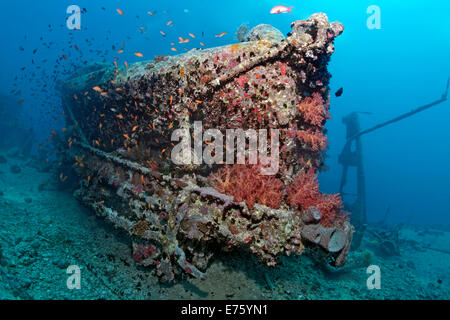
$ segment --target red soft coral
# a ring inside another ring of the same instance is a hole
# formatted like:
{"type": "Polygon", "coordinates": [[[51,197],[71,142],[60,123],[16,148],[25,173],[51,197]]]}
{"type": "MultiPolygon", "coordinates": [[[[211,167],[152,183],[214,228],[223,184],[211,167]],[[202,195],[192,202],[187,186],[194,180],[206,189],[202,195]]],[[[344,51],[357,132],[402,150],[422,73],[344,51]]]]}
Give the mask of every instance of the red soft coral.
{"type": "Polygon", "coordinates": [[[210,181],[213,182],[215,188],[220,192],[234,197],[237,202],[245,201],[249,207],[253,207],[256,202],[272,208],[279,208],[283,197],[283,184],[281,180],[272,176],[262,175],[260,172],[260,167],[255,165],[234,165],[232,166],[227,166],[220,169],[215,173],[210,175],[210,181]]]}
{"type": "Polygon", "coordinates": [[[303,210],[315,205],[319,196],[320,196],[319,187],[316,176],[312,167],[309,171],[305,172],[300,172],[294,179],[292,183],[287,189],[287,200],[290,205],[299,207],[303,210]]]}
{"type": "Polygon", "coordinates": [[[311,129],[307,130],[301,130],[297,131],[297,138],[302,142],[309,146],[314,152],[320,151],[325,149],[327,145],[327,138],[321,131],[317,130],[315,131],[311,129]]]}
{"type": "Polygon", "coordinates": [[[335,224],[335,223],[340,224],[346,220],[347,213],[342,212],[343,206],[341,198],[339,194],[322,194],[320,200],[316,205],[316,206],[322,214],[321,224],[326,227],[329,227],[335,224]]]}
{"type": "Polygon", "coordinates": [[[302,115],[305,121],[315,126],[321,127],[324,121],[327,117],[327,110],[325,106],[324,101],[320,94],[317,92],[310,97],[304,98],[298,106],[298,110],[302,115]]]}
{"type": "Polygon", "coordinates": [[[290,205],[297,207],[302,210],[305,210],[314,205],[322,214],[321,224],[326,227],[329,227],[336,223],[340,224],[346,220],[346,216],[347,214],[342,211],[343,207],[341,198],[339,194],[322,194],[319,190],[319,186],[316,175],[313,169],[306,172],[302,171],[295,178],[291,185],[287,187],[287,200],[290,205]]]}

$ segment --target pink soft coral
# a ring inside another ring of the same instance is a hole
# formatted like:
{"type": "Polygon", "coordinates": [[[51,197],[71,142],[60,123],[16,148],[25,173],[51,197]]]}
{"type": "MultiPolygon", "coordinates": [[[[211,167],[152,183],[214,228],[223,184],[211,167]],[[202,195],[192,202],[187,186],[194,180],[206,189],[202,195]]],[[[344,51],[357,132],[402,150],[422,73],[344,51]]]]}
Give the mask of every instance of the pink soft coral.
{"type": "Polygon", "coordinates": [[[297,207],[301,210],[305,210],[314,205],[322,214],[321,224],[326,227],[331,226],[336,223],[340,224],[346,220],[347,214],[342,211],[343,207],[341,198],[339,194],[330,194],[332,195],[322,194],[319,190],[319,186],[316,175],[313,169],[306,172],[304,171],[300,172],[295,178],[291,185],[287,187],[287,200],[290,205],[297,207]]]}
{"type": "Polygon", "coordinates": [[[297,138],[302,142],[309,146],[314,152],[320,151],[325,149],[327,145],[327,138],[321,131],[317,130],[315,131],[311,129],[307,130],[301,130],[297,131],[297,138]]]}
{"type": "Polygon", "coordinates": [[[343,212],[343,207],[342,200],[339,194],[322,194],[320,200],[316,205],[316,206],[322,214],[321,224],[326,227],[329,227],[335,224],[340,224],[347,220],[348,213],[343,212]]]}
{"type": "Polygon", "coordinates": [[[213,182],[215,188],[220,192],[234,197],[237,202],[245,201],[249,207],[253,207],[256,202],[272,208],[279,208],[283,197],[283,184],[281,180],[275,177],[261,174],[259,166],[253,165],[234,165],[232,166],[227,166],[220,169],[215,173],[210,175],[210,181],[213,182]]]}
{"type": "Polygon", "coordinates": [[[312,125],[320,127],[322,126],[324,120],[328,117],[327,110],[325,106],[324,101],[320,94],[317,92],[310,97],[304,98],[298,106],[298,110],[302,115],[305,121],[312,125]]]}
{"type": "Polygon", "coordinates": [[[292,183],[287,189],[287,202],[293,206],[297,206],[304,210],[316,204],[318,196],[320,195],[319,189],[319,185],[315,174],[313,169],[308,170],[310,171],[304,172],[300,172],[294,179],[292,183]]]}

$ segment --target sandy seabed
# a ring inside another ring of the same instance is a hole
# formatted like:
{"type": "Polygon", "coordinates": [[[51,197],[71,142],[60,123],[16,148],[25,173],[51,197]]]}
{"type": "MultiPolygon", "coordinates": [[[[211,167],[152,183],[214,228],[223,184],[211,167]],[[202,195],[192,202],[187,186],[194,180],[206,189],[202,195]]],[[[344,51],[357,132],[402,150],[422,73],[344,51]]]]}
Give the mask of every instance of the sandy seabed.
{"type": "Polygon", "coordinates": [[[450,299],[450,254],[426,248],[430,246],[450,251],[450,232],[415,226],[404,227],[399,234],[403,243],[414,242],[420,246],[400,245],[400,255],[388,257],[376,253],[371,248],[376,240],[365,237],[360,250],[351,252],[346,265],[338,270],[327,268],[324,264],[305,255],[298,257],[281,257],[279,266],[270,269],[258,264],[256,260],[243,252],[218,254],[207,271],[208,278],[204,281],[186,277],[172,284],[160,284],[153,269],[137,267],[132,257],[131,242],[127,235],[98,218],[74,198],[70,189],[63,189],[58,179],[59,172],[52,170],[44,173],[33,160],[12,156],[10,152],[0,152],[6,162],[0,164],[0,299],[289,299],[293,300],[334,299],[450,299]],[[368,290],[366,283],[368,276],[366,270],[369,265],[378,265],[381,269],[381,290],[368,290]],[[66,283],[68,276],[66,272],[69,265],[78,265],[81,269],[81,290],[68,290],[66,283]],[[20,168],[20,173],[10,168],[15,165],[20,168]]]}

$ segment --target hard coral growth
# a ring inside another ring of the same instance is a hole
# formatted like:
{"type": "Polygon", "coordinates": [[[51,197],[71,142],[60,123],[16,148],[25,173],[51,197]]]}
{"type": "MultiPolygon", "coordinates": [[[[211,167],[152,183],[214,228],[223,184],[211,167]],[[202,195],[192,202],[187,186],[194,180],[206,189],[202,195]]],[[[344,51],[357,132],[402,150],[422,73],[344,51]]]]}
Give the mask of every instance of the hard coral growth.
{"type": "Polygon", "coordinates": [[[214,188],[220,192],[234,197],[236,201],[240,202],[245,201],[249,207],[253,207],[256,202],[263,205],[273,208],[279,208],[283,197],[283,184],[281,180],[272,176],[261,175],[259,166],[253,165],[235,165],[231,166],[227,166],[220,169],[215,173],[210,176],[210,181],[214,184],[214,188]]]}
{"type": "Polygon", "coordinates": [[[319,190],[319,186],[316,175],[313,169],[306,172],[304,171],[300,172],[294,179],[291,185],[287,187],[287,200],[290,205],[298,207],[302,210],[306,210],[312,206],[318,208],[322,215],[321,224],[325,227],[329,227],[337,223],[338,224],[344,222],[347,214],[342,211],[343,207],[341,198],[339,194],[334,194],[330,195],[326,194],[322,194],[319,190]]]}
{"type": "Polygon", "coordinates": [[[298,110],[302,115],[305,121],[312,125],[317,126],[321,126],[326,118],[328,118],[328,112],[323,99],[319,93],[315,92],[311,97],[304,98],[298,106],[298,110]]]}

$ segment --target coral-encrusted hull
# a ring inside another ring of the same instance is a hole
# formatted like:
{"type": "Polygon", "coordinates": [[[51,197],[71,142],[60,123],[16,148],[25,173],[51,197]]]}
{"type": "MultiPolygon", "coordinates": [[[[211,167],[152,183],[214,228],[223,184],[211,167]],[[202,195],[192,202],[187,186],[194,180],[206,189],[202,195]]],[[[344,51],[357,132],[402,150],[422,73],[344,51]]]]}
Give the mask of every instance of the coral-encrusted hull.
{"type": "Polygon", "coordinates": [[[274,265],[279,254],[302,253],[306,245],[319,247],[337,266],[344,263],[350,245],[352,228],[341,211],[340,198],[315,193],[315,201],[305,202],[295,188],[301,179],[295,177],[309,173],[313,188],[318,187],[315,175],[322,162],[326,141],[323,131],[329,108],[329,74],[325,68],[334,49],[331,42],[344,30],[340,23],[329,23],[325,14],[315,14],[310,19],[293,22],[289,38],[280,40],[274,31],[261,26],[250,32],[245,42],[206,50],[193,50],[185,54],[171,57],[158,57],[152,61],[133,64],[121,69],[97,66],[81,72],[68,81],[62,90],[66,116],[69,125],[64,137],[60,137],[62,158],[74,168],[82,179],[76,194],[80,200],[133,236],[136,261],[141,264],[154,265],[163,280],[170,281],[182,270],[197,277],[202,277],[214,248],[221,247],[225,250],[245,246],[268,265],[274,265]],[[225,133],[225,129],[280,129],[280,171],[273,177],[261,177],[254,166],[231,167],[200,165],[176,165],[169,159],[173,143],[169,140],[174,129],[182,128],[192,130],[194,121],[202,121],[205,128],[215,128],[225,133]],[[314,210],[314,219],[305,218],[314,210]],[[235,182],[230,188],[229,179],[235,182]]]}

